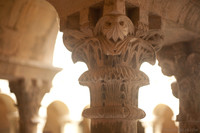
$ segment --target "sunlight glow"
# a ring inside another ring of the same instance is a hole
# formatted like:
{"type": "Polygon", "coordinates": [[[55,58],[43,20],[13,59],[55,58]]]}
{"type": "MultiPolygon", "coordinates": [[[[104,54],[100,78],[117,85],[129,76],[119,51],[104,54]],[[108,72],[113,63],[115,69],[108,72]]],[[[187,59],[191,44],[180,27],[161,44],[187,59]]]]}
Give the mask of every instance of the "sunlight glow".
{"type": "Polygon", "coordinates": [[[163,75],[161,71],[161,69],[158,65],[158,62],[155,62],[157,63],[153,66],[147,63],[143,63],[141,67],[141,71],[142,71],[148,76],[150,81],[150,85],[145,86],[140,88],[139,93],[139,100],[138,98],[139,104],[139,108],[143,109],[145,111],[146,115],[147,116],[140,121],[143,121],[144,122],[146,129],[146,133],[152,133],[152,125],[154,118],[153,111],[155,107],[159,104],[163,104],[167,105],[173,110],[174,114],[173,118],[171,119],[175,120],[176,115],[178,115],[179,111],[179,100],[173,96],[171,88],[171,83],[176,81],[177,80],[173,77],[168,77],[163,75]]]}
{"type": "Polygon", "coordinates": [[[158,65],[158,62],[155,62],[157,63],[153,66],[147,63],[143,63],[141,67],[141,71],[145,72],[147,76],[148,76],[150,81],[150,85],[145,86],[140,88],[139,95],[139,107],[145,111],[147,115],[146,116],[144,119],[145,120],[152,120],[152,114],[153,110],[156,106],[157,105],[162,103],[167,105],[173,110],[175,115],[179,114],[178,113],[179,102],[178,99],[173,96],[171,88],[171,83],[177,80],[173,77],[168,77],[163,75],[161,71],[161,69],[158,65]]]}
{"type": "Polygon", "coordinates": [[[89,104],[90,97],[89,94],[89,90],[87,87],[81,86],[79,84],[78,79],[82,73],[86,71],[87,69],[86,65],[83,63],[79,63],[81,62],[74,64],[72,61],[71,56],[71,52],[66,49],[62,41],[62,34],[61,31],[58,35],[55,47],[54,54],[53,64],[56,68],[57,67],[64,69],[56,75],[53,81],[53,87],[48,95],[47,94],[42,102],[43,105],[47,105],[51,103],[51,102],[55,100],[59,100],[65,103],[69,109],[70,111],[70,118],[75,121],[79,121],[82,117],[81,114],[84,107],[89,104]]]}

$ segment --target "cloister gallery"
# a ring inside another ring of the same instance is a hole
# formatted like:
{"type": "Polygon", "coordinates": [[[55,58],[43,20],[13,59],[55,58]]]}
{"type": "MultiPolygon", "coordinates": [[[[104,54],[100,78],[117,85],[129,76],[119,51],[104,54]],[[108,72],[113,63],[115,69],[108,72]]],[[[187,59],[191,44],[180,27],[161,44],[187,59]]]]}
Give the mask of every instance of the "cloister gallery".
{"type": "Polygon", "coordinates": [[[68,0],[0,0],[0,79],[0,132],[3,133],[90,133],[140,133],[144,132],[149,133],[200,133],[200,47],[200,0],[78,0],[74,1],[68,0]],[[156,89],[156,84],[161,84],[156,89]],[[145,129],[141,130],[143,126],[145,129]]]}

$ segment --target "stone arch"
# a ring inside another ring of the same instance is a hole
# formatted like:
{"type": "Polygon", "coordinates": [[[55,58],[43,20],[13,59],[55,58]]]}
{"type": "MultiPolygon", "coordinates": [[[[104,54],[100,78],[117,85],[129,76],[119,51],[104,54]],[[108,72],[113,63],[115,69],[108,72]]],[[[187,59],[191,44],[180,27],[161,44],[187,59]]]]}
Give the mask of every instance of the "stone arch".
{"type": "Polygon", "coordinates": [[[172,118],[174,114],[171,108],[168,106],[164,104],[160,104],[155,107],[153,112],[155,116],[155,121],[153,123],[153,128],[154,132],[169,133],[169,132],[172,133],[178,133],[178,129],[176,125],[175,126],[175,122],[172,119],[172,118]]]}
{"type": "Polygon", "coordinates": [[[67,106],[63,102],[59,101],[55,101],[51,103],[47,108],[47,119],[46,124],[44,128],[44,133],[62,133],[65,125],[68,121],[69,110],[67,106]]]}
{"type": "Polygon", "coordinates": [[[5,94],[0,94],[0,119],[1,117],[0,122],[0,132],[3,133],[16,133],[18,129],[18,113],[17,109],[15,105],[16,104],[14,100],[9,96],[5,94]]]}

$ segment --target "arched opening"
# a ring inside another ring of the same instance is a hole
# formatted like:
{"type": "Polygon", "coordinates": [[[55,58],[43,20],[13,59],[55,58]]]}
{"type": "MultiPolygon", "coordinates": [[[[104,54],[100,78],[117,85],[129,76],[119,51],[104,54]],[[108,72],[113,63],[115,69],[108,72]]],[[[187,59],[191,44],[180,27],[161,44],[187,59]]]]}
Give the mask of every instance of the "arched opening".
{"type": "Polygon", "coordinates": [[[46,125],[45,125],[43,133],[62,133],[64,132],[65,124],[67,123],[69,118],[68,119],[69,110],[67,106],[62,102],[58,101],[55,101],[53,102],[48,106],[47,111],[47,118],[46,125]]]}
{"type": "Polygon", "coordinates": [[[177,127],[172,119],[173,115],[174,115],[173,112],[170,107],[164,104],[160,104],[155,107],[153,112],[155,116],[155,119],[153,123],[153,132],[156,133],[158,132],[163,133],[178,133],[178,127],[177,127]]]}

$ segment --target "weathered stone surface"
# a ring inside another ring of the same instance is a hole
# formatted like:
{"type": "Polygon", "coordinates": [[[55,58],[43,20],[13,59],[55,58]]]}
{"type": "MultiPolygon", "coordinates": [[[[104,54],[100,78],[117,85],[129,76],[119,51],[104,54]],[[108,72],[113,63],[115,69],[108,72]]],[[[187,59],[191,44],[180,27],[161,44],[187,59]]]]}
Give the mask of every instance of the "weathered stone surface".
{"type": "Polygon", "coordinates": [[[162,68],[162,70],[165,75],[170,76],[174,75],[177,79],[177,83],[173,83],[172,86],[173,93],[178,99],[179,97],[180,105],[180,111],[178,116],[177,117],[177,122],[178,120],[180,124],[179,127],[180,133],[196,133],[200,131],[200,119],[199,115],[200,107],[199,108],[200,102],[200,87],[199,89],[200,83],[199,84],[200,76],[200,54],[199,45],[200,41],[199,39],[192,42],[185,42],[164,47],[159,51],[158,56],[159,64],[162,68]]]}

